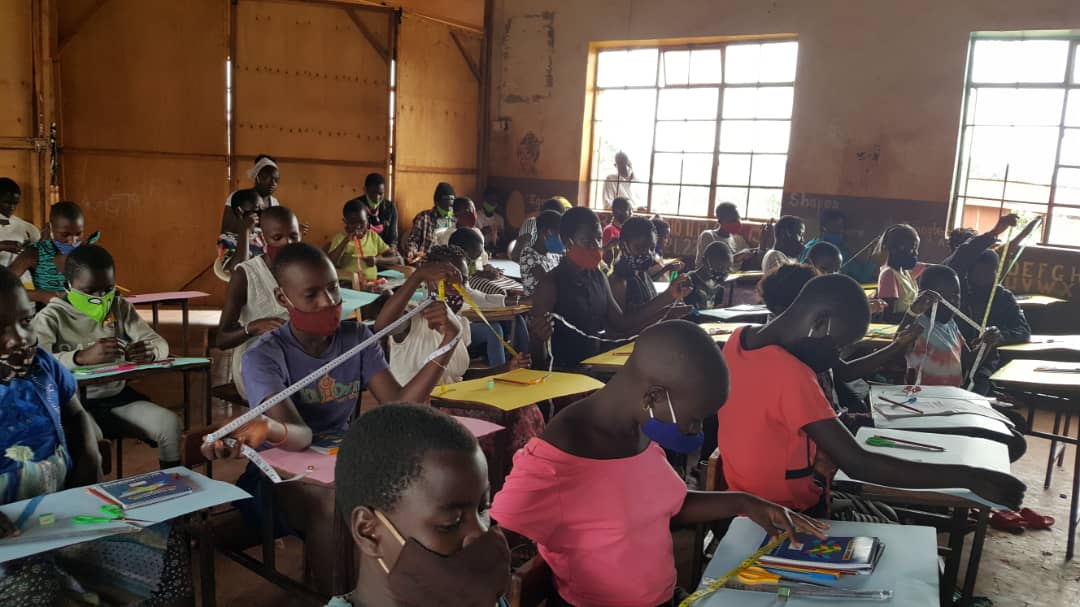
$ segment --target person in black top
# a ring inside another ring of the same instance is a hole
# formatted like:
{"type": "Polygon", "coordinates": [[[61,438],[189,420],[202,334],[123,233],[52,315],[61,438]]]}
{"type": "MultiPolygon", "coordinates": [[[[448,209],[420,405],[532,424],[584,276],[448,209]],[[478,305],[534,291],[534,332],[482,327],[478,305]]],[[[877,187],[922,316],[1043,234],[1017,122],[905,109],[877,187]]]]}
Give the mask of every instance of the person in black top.
{"type": "Polygon", "coordinates": [[[530,340],[533,367],[546,368],[551,360],[560,368],[574,368],[584,359],[611,348],[615,345],[595,338],[611,339],[635,334],[645,326],[661,318],[680,318],[690,311],[688,307],[676,303],[688,294],[688,287],[680,288],[674,285],[663,295],[636,310],[624,312],[614,298],[606,275],[599,268],[603,253],[601,243],[602,231],[599,219],[590,208],[576,207],[564,213],[560,228],[560,236],[566,247],[566,253],[561,263],[541,278],[535,292],[530,330],[530,340]],[[558,314],[590,337],[582,335],[553,318],[551,314],[558,314]]]}
{"type": "MultiPolygon", "coordinates": [[[[614,266],[610,284],[616,303],[625,311],[634,311],[644,306],[657,297],[657,292],[652,280],[650,270],[654,264],[657,235],[654,224],[649,220],[640,216],[632,216],[624,222],[619,243],[621,254],[614,266]]],[[[686,290],[689,295],[689,277],[678,278],[672,283],[671,288],[686,290]]]]}
{"type": "MultiPolygon", "coordinates": [[[[1000,257],[992,250],[984,250],[977,257],[967,273],[966,288],[963,292],[961,306],[967,315],[976,322],[981,322],[984,317],[992,289],[996,289],[990,309],[987,326],[998,328],[1001,338],[999,345],[1014,345],[1028,342],[1031,338],[1031,329],[1023,311],[1012,291],[994,282],[1000,257]]],[[[989,392],[989,378],[997,368],[1001,367],[997,350],[993,349],[987,353],[975,376],[975,391],[984,394],[989,392]]],[[[970,342],[978,337],[977,330],[966,323],[958,322],[958,326],[964,338],[970,342]]]]}
{"type": "Polygon", "coordinates": [[[378,234],[387,245],[396,249],[398,245],[398,218],[396,209],[392,201],[385,198],[386,182],[384,176],[378,173],[371,173],[366,176],[364,184],[365,195],[356,199],[362,201],[368,208],[369,228],[378,234]]]}

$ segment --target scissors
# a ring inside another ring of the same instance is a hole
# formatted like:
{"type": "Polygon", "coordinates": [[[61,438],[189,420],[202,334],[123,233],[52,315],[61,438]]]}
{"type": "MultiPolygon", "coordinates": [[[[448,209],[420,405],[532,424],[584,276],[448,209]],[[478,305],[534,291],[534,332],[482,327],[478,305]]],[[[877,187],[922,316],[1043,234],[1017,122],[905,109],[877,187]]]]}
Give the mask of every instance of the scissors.
{"type": "Polygon", "coordinates": [[[748,585],[769,584],[777,584],[781,581],[781,576],[770,572],[758,566],[753,566],[739,572],[737,578],[741,582],[748,585]]]}
{"type": "Polygon", "coordinates": [[[117,522],[127,522],[139,524],[152,524],[152,521],[133,519],[126,517],[120,507],[112,504],[105,504],[100,506],[100,511],[103,516],[83,515],[79,515],[72,518],[73,525],[82,525],[105,524],[117,522]]]}

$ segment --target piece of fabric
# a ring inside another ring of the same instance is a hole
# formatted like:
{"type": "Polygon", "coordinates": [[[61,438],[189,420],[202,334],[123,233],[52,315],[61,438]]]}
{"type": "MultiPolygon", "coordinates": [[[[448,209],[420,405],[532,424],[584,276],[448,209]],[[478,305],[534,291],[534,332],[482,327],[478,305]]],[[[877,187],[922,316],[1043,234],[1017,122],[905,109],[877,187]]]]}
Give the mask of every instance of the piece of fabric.
{"type": "Polygon", "coordinates": [[[30,272],[34,288],[39,291],[66,292],[66,279],[55,263],[55,258],[61,255],[54,241],[46,239],[38,241],[30,245],[37,253],[37,265],[30,272]]]}
{"type": "MultiPolygon", "coordinates": [[[[551,271],[556,293],[554,311],[576,327],[592,336],[602,336],[607,326],[607,313],[610,296],[610,288],[605,274],[600,269],[582,270],[565,257],[562,262],[551,271]]],[[[554,364],[563,367],[572,367],[603,350],[610,349],[613,345],[589,339],[568,328],[556,320],[551,340],[551,347],[554,364]]]]}
{"type": "MultiPolygon", "coordinates": [[[[360,257],[378,257],[390,249],[390,248],[377,233],[369,229],[360,240],[361,250],[360,257]]],[[[360,273],[360,269],[358,257],[356,250],[355,239],[351,239],[346,246],[338,270],[350,273],[360,273]]],[[[365,264],[362,272],[364,280],[374,280],[378,278],[378,265],[369,266],[365,264]]],[[[346,237],[345,232],[338,232],[331,238],[330,249],[335,249],[346,237]]]]}
{"type": "Polygon", "coordinates": [[[725,288],[723,283],[716,281],[711,281],[706,278],[707,274],[702,270],[697,270],[689,273],[692,289],[691,294],[684,299],[683,303],[698,310],[710,309],[722,306],[724,302],[725,288]]]}
{"type": "Polygon", "coordinates": [[[438,213],[432,208],[419,213],[415,218],[406,244],[405,253],[406,260],[425,255],[430,248],[435,244],[437,233],[442,230],[452,229],[456,222],[453,217],[446,217],[438,213]]]}
{"type": "Polygon", "coordinates": [[[613,275],[625,281],[625,300],[622,306],[624,312],[634,311],[645,306],[657,296],[656,289],[647,271],[641,271],[634,268],[631,259],[625,256],[614,264],[613,275]]]}
{"type": "Polygon", "coordinates": [[[777,249],[771,249],[764,254],[762,261],[762,272],[766,273],[783,265],[798,263],[796,258],[790,257],[783,252],[777,249]]]}
{"type": "Polygon", "coordinates": [[[538,438],[533,440],[514,456],[514,468],[496,497],[490,515],[503,527],[535,540],[541,555],[553,571],[557,592],[572,604],[594,607],[652,607],[671,599],[675,586],[676,576],[670,521],[681,510],[688,489],[667,461],[662,449],[654,443],[635,456],[607,461],[573,456],[538,438]]]}
{"type": "Polygon", "coordinates": [[[388,246],[395,247],[398,241],[398,216],[396,207],[392,201],[385,198],[377,205],[373,205],[369,198],[365,195],[359,198],[368,207],[368,218],[370,229],[376,232],[388,246]]]}
{"type": "Polygon", "coordinates": [[[610,223],[603,228],[602,237],[602,245],[606,247],[612,240],[620,239],[621,233],[621,227],[614,224],[614,223],[610,223]]]}
{"type": "MultiPolygon", "coordinates": [[[[346,321],[341,324],[324,353],[316,358],[305,352],[292,333],[288,324],[264,335],[243,355],[243,380],[249,403],[256,405],[296,382],[334,358],[371,336],[371,332],[361,323],[346,321]]],[[[366,385],[378,374],[388,369],[388,364],[380,346],[376,343],[295,394],[291,398],[305,424],[316,434],[344,431],[366,385]]]]}
{"type": "Polygon", "coordinates": [[[724,356],[728,365],[730,382],[728,399],[718,412],[719,431],[717,437],[725,478],[730,490],[747,492],[793,509],[803,510],[818,504],[822,490],[814,483],[812,467],[817,448],[803,429],[806,425],[836,416],[813,371],[781,347],[771,345],[749,351],[742,346],[743,327],[735,330],[724,347],[724,356]]]}
{"type": "Polygon", "coordinates": [[[561,261],[563,255],[554,253],[541,253],[531,246],[522,251],[520,259],[520,267],[524,297],[531,297],[535,291],[540,277],[554,269],[561,261]]]}
{"type": "MultiPolygon", "coordinates": [[[[254,258],[238,265],[237,269],[244,272],[247,287],[245,305],[240,309],[239,320],[240,324],[245,327],[253,321],[265,318],[277,318],[287,322],[289,317],[287,309],[278,303],[274,294],[277,285],[266,259],[254,258]]],[[[243,355],[259,337],[249,337],[244,343],[232,348],[230,355],[230,375],[239,394],[246,399],[246,392],[242,379],[242,369],[243,355]]]]}
{"type": "Polygon", "coordinates": [[[634,185],[629,179],[620,177],[617,173],[608,176],[605,180],[603,192],[603,201],[605,209],[610,209],[614,199],[620,197],[625,198],[634,206],[635,202],[634,189],[634,185]]]}
{"type": "MultiPolygon", "coordinates": [[[[66,299],[53,298],[33,319],[32,326],[40,346],[50,352],[69,370],[82,366],[75,361],[75,353],[93,346],[99,339],[115,337],[132,344],[143,342],[150,343],[155,361],[169,357],[169,347],[167,341],[154,331],[139,315],[133,306],[125,298],[117,297],[113,307],[114,312],[101,324],[78,310],[66,299]]],[[[87,386],[86,395],[90,399],[104,398],[116,395],[124,388],[125,382],[122,380],[87,386]]]]}
{"type": "Polygon", "coordinates": [[[921,383],[925,385],[935,385],[960,387],[964,382],[962,356],[965,343],[955,320],[950,318],[948,322],[936,322],[931,332],[929,317],[925,314],[916,318],[912,324],[922,327],[923,331],[912,348],[905,356],[909,372],[913,374],[921,366],[922,370],[921,383]]]}
{"type": "MultiPolygon", "coordinates": [[[[401,343],[393,336],[389,338],[389,369],[400,385],[405,385],[415,377],[426,364],[428,356],[442,345],[443,335],[430,327],[421,314],[411,318],[406,337],[401,343]]],[[[445,367],[440,383],[449,384],[460,382],[469,367],[470,359],[468,349],[471,342],[470,332],[468,328],[470,323],[449,310],[446,317],[455,325],[462,336],[445,367]]]]}
{"type": "Polygon", "coordinates": [[[919,292],[918,279],[929,264],[919,262],[910,270],[898,270],[888,266],[883,266],[880,271],[878,282],[878,297],[884,299],[897,299],[894,309],[895,313],[906,313],[916,298],[919,292]]]}
{"type": "MultiPolygon", "coordinates": [[[[16,216],[5,218],[0,215],[0,241],[11,241],[21,243],[34,243],[40,241],[41,237],[40,230],[32,224],[16,216]]],[[[0,250],[0,267],[7,267],[13,262],[17,254],[0,250]]],[[[32,278],[28,272],[22,279],[32,281],[32,278]]]]}
{"type": "Polygon", "coordinates": [[[704,252],[710,243],[719,241],[727,244],[734,255],[745,249],[750,247],[744,236],[740,234],[729,234],[726,236],[720,236],[720,230],[716,229],[709,230],[704,230],[698,238],[695,259],[695,268],[701,268],[704,264],[704,252]]]}
{"type": "Polygon", "coordinates": [[[182,430],[180,419],[175,413],[150,401],[145,396],[129,387],[125,387],[119,394],[103,399],[87,399],[85,407],[98,424],[107,439],[119,436],[151,441],[157,445],[159,451],[158,458],[160,462],[174,463],[180,461],[180,446],[182,430]]]}

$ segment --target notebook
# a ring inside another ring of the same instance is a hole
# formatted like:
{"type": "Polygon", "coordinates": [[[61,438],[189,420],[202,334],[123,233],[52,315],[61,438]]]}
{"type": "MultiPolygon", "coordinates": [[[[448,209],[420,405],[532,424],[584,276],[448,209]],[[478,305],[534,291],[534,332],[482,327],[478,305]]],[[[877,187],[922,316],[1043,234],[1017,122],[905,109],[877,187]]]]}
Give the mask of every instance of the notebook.
{"type": "Polygon", "coordinates": [[[181,474],[157,471],[92,486],[86,490],[92,494],[124,509],[136,508],[174,499],[191,493],[192,489],[181,474]]]}
{"type": "Polygon", "coordinates": [[[793,539],[787,539],[776,548],[760,558],[762,566],[782,570],[789,567],[798,570],[833,571],[850,574],[868,574],[872,572],[885,546],[875,537],[829,537],[823,540],[809,535],[800,534],[793,539]]]}
{"type": "Polygon", "coordinates": [[[324,455],[337,455],[339,448],[344,436],[339,433],[326,433],[315,435],[312,439],[310,447],[311,450],[324,455]]]}

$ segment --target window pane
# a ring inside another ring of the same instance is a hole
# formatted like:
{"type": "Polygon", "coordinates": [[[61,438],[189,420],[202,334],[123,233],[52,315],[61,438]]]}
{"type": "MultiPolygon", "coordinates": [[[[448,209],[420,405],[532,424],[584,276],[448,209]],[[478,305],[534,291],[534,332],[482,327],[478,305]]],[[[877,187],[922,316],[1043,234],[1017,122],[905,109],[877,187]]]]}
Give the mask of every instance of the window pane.
{"type": "Polygon", "coordinates": [[[977,98],[971,103],[975,124],[985,125],[1058,125],[1060,121],[1064,91],[1060,89],[979,89],[977,98]]]}
{"type": "Polygon", "coordinates": [[[1080,129],[1072,128],[1066,129],[1062,140],[1060,160],[1061,164],[1080,166],[1080,129]]]}
{"type": "Polygon", "coordinates": [[[722,115],[724,119],[735,118],[752,118],[756,117],[757,110],[756,106],[757,96],[757,89],[751,88],[729,88],[725,90],[723,104],[723,111],[722,115]]]}
{"type": "Polygon", "coordinates": [[[1080,208],[1059,207],[1055,207],[1052,218],[1048,240],[1048,244],[1064,245],[1069,246],[1077,246],[1078,235],[1080,235],[1080,208]]]}
{"type": "Polygon", "coordinates": [[[787,155],[754,155],[752,163],[752,171],[750,184],[756,186],[763,186],[782,187],[784,183],[787,155]]]}
{"type": "Polygon", "coordinates": [[[751,156],[747,154],[720,154],[716,181],[718,185],[745,185],[749,183],[751,159],[751,156]]]}
{"type": "Polygon", "coordinates": [[[1065,122],[1066,126],[1076,126],[1080,127],[1080,89],[1074,89],[1069,92],[1068,99],[1065,122]]]}
{"type": "Polygon", "coordinates": [[[1004,179],[1006,168],[1009,168],[1009,180],[1041,184],[1050,184],[1060,129],[1054,127],[986,127],[969,128],[969,146],[971,158],[969,177],[1004,179]]]}
{"type": "Polygon", "coordinates": [[[712,215],[708,212],[708,203],[709,193],[707,187],[682,187],[679,209],[679,215],[704,216],[712,215]]]}
{"type": "Polygon", "coordinates": [[[791,41],[779,43],[766,43],[761,45],[760,66],[760,82],[794,82],[796,73],[798,42],[791,41]]]}
{"type": "Polygon", "coordinates": [[[652,153],[652,130],[650,125],[626,128],[618,123],[609,123],[605,122],[594,125],[595,147],[594,157],[595,165],[594,173],[597,178],[603,178],[616,172],[614,160],[617,152],[622,151],[628,155],[634,167],[635,180],[649,180],[649,159],[652,153]]]}
{"type": "Polygon", "coordinates": [[[661,153],[657,153],[654,158],[653,175],[653,183],[676,184],[680,183],[682,154],[661,153]]]}
{"type": "Polygon", "coordinates": [[[748,152],[753,151],[754,141],[754,121],[745,121],[725,120],[722,122],[719,148],[721,151],[738,152],[748,152]]]}
{"type": "Polygon", "coordinates": [[[668,51],[663,54],[663,61],[661,67],[662,72],[661,81],[663,85],[683,85],[687,84],[690,61],[690,51],[668,51]]]}
{"type": "Polygon", "coordinates": [[[972,81],[989,83],[1034,82],[1064,82],[1069,42],[1061,40],[1021,40],[1013,41],[991,40],[981,40],[974,43],[972,62],[972,81]]]}
{"type": "Polygon", "coordinates": [[[661,120],[708,119],[715,119],[718,100],[718,89],[712,88],[696,88],[692,89],[668,89],[660,91],[659,104],[657,114],[657,118],[661,120]]]}
{"type": "Polygon", "coordinates": [[[652,196],[650,210],[655,213],[676,215],[678,212],[678,206],[680,186],[676,185],[654,185],[652,189],[652,196]]]}
{"type": "Polygon", "coordinates": [[[749,192],[749,200],[747,213],[747,217],[760,219],[775,218],[780,216],[782,189],[773,189],[751,188],[749,192]]]}
{"type": "Polygon", "coordinates": [[[644,86],[655,85],[658,55],[658,49],[637,49],[626,51],[603,51],[598,54],[597,73],[597,87],[644,86]]]}
{"type": "Polygon", "coordinates": [[[764,87],[762,88],[733,88],[725,90],[723,109],[723,118],[790,118],[792,113],[793,93],[793,87],[764,87]]]}
{"type": "Polygon", "coordinates": [[[683,156],[682,175],[682,183],[686,184],[701,185],[710,185],[713,168],[713,155],[711,154],[687,154],[683,156]]]}
{"type": "Polygon", "coordinates": [[[690,84],[705,84],[722,82],[722,55],[720,49],[704,49],[692,51],[690,60],[689,79],[690,84]]]}
{"type": "Polygon", "coordinates": [[[753,83],[758,82],[759,70],[760,44],[737,44],[728,46],[726,50],[725,71],[725,83],[753,83]]]}
{"type": "Polygon", "coordinates": [[[659,122],[656,126],[656,151],[667,151],[710,152],[715,148],[715,122],[696,121],[678,122],[659,122]]]}
{"type": "Polygon", "coordinates": [[[748,192],[748,188],[721,187],[717,187],[715,191],[715,200],[716,204],[724,202],[730,202],[736,205],[740,211],[742,217],[747,217],[746,212],[746,207],[748,192]]]}
{"type": "Polygon", "coordinates": [[[595,111],[595,118],[599,120],[646,124],[652,121],[656,96],[656,91],[647,89],[640,90],[614,90],[600,91],[597,96],[597,101],[595,111]]]}
{"type": "Polygon", "coordinates": [[[1075,84],[1080,84],[1080,46],[1077,46],[1076,51],[1074,57],[1074,68],[1072,82],[1075,84]]]}
{"type": "Polygon", "coordinates": [[[1054,198],[1055,204],[1067,204],[1080,206],[1080,169],[1060,168],[1058,174],[1057,185],[1054,198]]]}
{"type": "Polygon", "coordinates": [[[790,135],[790,121],[756,121],[754,152],[772,152],[787,153],[790,135]]]}
{"type": "Polygon", "coordinates": [[[1049,201],[1050,189],[1049,185],[1038,185],[1023,183],[1017,183],[1010,180],[1005,189],[1005,199],[1008,201],[1038,203],[1047,204],[1049,201]]]}

